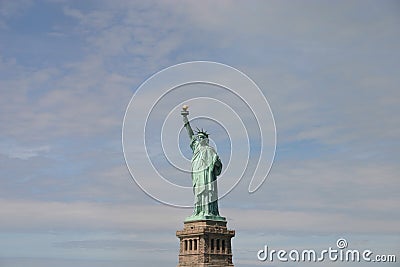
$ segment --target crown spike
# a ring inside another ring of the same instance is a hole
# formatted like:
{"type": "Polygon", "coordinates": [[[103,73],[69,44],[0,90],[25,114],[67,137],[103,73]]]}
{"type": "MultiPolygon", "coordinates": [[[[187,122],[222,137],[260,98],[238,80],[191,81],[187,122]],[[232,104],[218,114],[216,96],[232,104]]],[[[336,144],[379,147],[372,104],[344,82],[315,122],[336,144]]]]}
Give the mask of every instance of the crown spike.
{"type": "Polygon", "coordinates": [[[201,131],[198,127],[196,127],[197,131],[197,135],[201,134],[206,136],[208,139],[209,135],[207,132],[208,131],[205,131],[202,127],[201,131]]]}

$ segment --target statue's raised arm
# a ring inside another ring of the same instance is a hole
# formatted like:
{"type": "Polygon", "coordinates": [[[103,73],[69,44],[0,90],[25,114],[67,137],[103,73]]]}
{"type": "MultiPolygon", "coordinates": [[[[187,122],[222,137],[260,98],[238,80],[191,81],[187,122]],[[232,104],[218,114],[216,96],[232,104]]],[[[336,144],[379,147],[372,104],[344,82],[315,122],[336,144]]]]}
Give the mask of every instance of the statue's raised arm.
{"type": "Polygon", "coordinates": [[[188,106],[186,105],[184,105],[182,110],[181,113],[182,117],[183,115],[183,119],[184,125],[188,133],[190,140],[193,137],[194,133],[190,125],[189,121],[187,117],[189,115],[188,106]]]}

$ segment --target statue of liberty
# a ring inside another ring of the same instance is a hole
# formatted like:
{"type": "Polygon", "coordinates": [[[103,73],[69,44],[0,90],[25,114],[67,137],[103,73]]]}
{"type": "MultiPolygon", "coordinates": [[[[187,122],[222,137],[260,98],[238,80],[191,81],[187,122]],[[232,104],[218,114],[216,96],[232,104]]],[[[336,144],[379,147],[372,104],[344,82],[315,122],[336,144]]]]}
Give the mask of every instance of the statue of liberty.
{"type": "Polygon", "coordinates": [[[214,148],[209,145],[209,135],[206,131],[197,129],[197,134],[194,133],[187,118],[188,112],[188,106],[184,105],[181,113],[183,117],[184,125],[188,133],[190,140],[190,146],[193,152],[193,155],[191,161],[191,172],[194,196],[195,198],[193,215],[185,219],[185,221],[203,220],[221,220],[225,221],[225,218],[219,215],[218,204],[217,175],[220,175],[222,168],[222,163],[214,148]]]}

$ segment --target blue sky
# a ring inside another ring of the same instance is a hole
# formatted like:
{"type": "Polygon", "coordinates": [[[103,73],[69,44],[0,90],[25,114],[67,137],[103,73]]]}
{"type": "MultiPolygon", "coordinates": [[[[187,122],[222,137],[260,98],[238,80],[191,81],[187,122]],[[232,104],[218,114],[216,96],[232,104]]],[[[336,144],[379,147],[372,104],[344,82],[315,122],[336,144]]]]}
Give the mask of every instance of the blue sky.
{"type": "MultiPolygon", "coordinates": [[[[183,227],[183,220],[192,211],[163,205],[149,197],[133,182],[125,164],[121,143],[122,122],[130,99],[139,86],[153,74],[171,65],[194,60],[215,61],[230,65],[244,72],[256,82],[268,100],[274,115],[277,133],[277,146],[275,162],[265,183],[255,194],[247,194],[248,180],[242,181],[220,203],[220,213],[228,218],[228,226],[236,230],[237,235],[233,240],[234,264],[245,267],[267,265],[257,261],[256,252],[266,244],[274,248],[294,249],[298,248],[323,249],[334,245],[338,237],[346,237],[351,249],[370,249],[378,254],[400,254],[399,209],[399,148],[400,58],[399,1],[168,1],[18,1],[0,1],[0,266],[86,266],[173,266],[177,264],[178,242],[174,232],[183,227]]],[[[227,158],[222,143],[215,142],[223,158],[227,158]]],[[[297,266],[297,263],[273,263],[277,266],[297,266]]]]}

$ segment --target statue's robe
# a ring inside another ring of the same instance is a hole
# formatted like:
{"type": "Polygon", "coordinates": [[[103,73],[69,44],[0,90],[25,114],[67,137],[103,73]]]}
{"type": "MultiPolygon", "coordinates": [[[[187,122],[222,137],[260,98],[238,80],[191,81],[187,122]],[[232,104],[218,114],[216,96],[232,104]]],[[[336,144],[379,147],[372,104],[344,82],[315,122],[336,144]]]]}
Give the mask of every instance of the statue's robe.
{"type": "Polygon", "coordinates": [[[210,215],[219,216],[218,203],[217,176],[220,175],[222,168],[222,164],[214,148],[208,145],[202,146],[197,139],[193,135],[190,145],[193,152],[193,156],[191,161],[192,165],[192,175],[193,189],[195,197],[195,204],[194,215],[210,215]]]}

